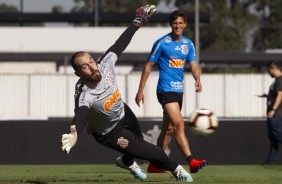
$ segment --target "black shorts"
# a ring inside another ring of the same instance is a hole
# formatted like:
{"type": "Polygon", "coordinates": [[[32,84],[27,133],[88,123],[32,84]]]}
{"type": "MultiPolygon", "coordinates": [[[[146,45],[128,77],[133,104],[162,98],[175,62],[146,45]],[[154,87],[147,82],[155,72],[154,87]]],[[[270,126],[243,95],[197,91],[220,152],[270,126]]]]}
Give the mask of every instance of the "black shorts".
{"type": "Polygon", "coordinates": [[[136,117],[130,108],[125,104],[124,105],[125,111],[125,115],[123,119],[119,122],[115,128],[108,133],[104,135],[92,134],[98,143],[110,148],[123,154],[123,158],[126,158],[127,163],[129,164],[133,163],[134,159],[136,158],[148,161],[159,168],[164,170],[168,170],[173,172],[179,164],[175,162],[171,162],[166,154],[160,147],[148,142],[144,140],[138,121],[136,117]]]}
{"type": "Polygon", "coordinates": [[[172,92],[159,92],[158,94],[157,92],[157,96],[159,103],[163,106],[167,104],[167,103],[178,102],[180,109],[182,108],[183,94],[184,93],[172,92]]]}

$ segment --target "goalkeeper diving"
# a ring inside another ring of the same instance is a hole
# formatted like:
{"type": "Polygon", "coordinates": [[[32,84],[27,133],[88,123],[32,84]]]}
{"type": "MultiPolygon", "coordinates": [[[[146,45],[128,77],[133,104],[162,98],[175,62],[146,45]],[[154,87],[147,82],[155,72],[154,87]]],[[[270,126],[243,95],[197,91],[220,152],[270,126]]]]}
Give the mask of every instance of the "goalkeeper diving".
{"type": "Polygon", "coordinates": [[[75,113],[70,128],[70,132],[62,135],[62,150],[68,154],[76,143],[79,136],[83,129],[87,126],[88,133],[92,135],[98,143],[121,153],[122,155],[116,159],[116,165],[121,168],[129,170],[134,177],[141,180],[145,180],[148,176],[138,165],[135,161],[136,158],[146,160],[163,170],[171,171],[177,181],[192,182],[193,180],[191,176],[179,163],[171,161],[163,150],[159,147],[144,140],[137,118],[128,105],[123,102],[117,83],[114,68],[116,62],[128,45],[137,30],[148,22],[152,15],[156,14],[156,9],[154,5],[146,5],[137,9],[135,18],[110,48],[96,61],[88,52],[80,51],[73,54],[71,58],[71,63],[74,70],[79,79],[75,86],[75,113]]]}

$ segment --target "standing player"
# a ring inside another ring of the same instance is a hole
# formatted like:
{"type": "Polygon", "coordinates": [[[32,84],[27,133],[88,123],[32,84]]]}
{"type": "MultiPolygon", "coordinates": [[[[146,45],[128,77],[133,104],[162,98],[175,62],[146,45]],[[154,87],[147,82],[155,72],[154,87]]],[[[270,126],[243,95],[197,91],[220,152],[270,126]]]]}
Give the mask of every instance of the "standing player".
{"type": "Polygon", "coordinates": [[[145,24],[156,11],[155,5],[146,5],[136,11],[136,16],[132,23],[121,35],[118,39],[102,56],[97,62],[94,60],[88,52],[76,52],[71,59],[71,63],[76,75],[80,78],[76,84],[75,103],[75,115],[71,127],[71,133],[62,135],[62,150],[69,153],[72,147],[76,144],[78,135],[88,123],[88,132],[93,135],[97,142],[119,152],[123,153],[122,157],[117,158],[116,165],[122,168],[127,169],[133,174],[135,178],[143,180],[147,178],[146,174],[137,164],[133,158],[148,160],[159,168],[170,171],[178,181],[182,181],[189,182],[193,181],[191,176],[182,166],[177,163],[171,162],[165,153],[162,149],[148,142],[144,141],[140,127],[137,118],[128,106],[123,102],[118,88],[114,70],[114,66],[119,57],[129,44],[131,39],[137,30],[145,24]]]}
{"type": "MultiPolygon", "coordinates": [[[[161,132],[158,138],[157,145],[164,150],[168,147],[172,134],[174,133],[176,141],[182,152],[186,158],[189,164],[191,173],[195,173],[206,164],[206,160],[198,160],[194,159],[190,150],[187,138],[186,137],[184,129],[184,121],[181,112],[183,97],[183,90],[184,68],[186,63],[190,64],[193,76],[196,82],[195,83],[196,92],[202,92],[202,86],[200,80],[200,72],[196,62],[196,56],[194,46],[191,40],[184,36],[183,37],[183,32],[186,26],[187,18],[184,12],[177,10],[170,14],[170,25],[172,29],[171,33],[165,35],[156,41],[154,44],[148,60],[143,70],[138,91],[135,99],[138,106],[140,106],[140,102],[144,103],[144,92],[145,84],[154,65],[157,61],[159,70],[159,79],[157,87],[157,97],[160,104],[161,104],[164,111],[163,116],[163,124],[161,132]]],[[[163,172],[150,163],[148,167],[148,172],[163,172]]]]}
{"type": "Polygon", "coordinates": [[[269,154],[267,160],[263,163],[266,164],[272,165],[277,164],[278,156],[278,152],[279,142],[282,143],[282,73],[278,63],[274,62],[270,62],[267,66],[267,70],[269,75],[273,78],[275,78],[274,82],[270,86],[268,94],[264,94],[259,96],[260,97],[266,97],[267,99],[267,119],[268,133],[268,137],[270,141],[270,145],[269,154]]]}

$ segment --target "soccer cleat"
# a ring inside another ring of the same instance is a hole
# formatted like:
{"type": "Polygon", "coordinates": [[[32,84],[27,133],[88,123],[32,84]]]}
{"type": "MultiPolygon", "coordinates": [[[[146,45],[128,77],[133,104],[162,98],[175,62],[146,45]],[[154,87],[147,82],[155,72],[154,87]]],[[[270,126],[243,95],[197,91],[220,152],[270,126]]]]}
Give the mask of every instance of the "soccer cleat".
{"type": "Polygon", "coordinates": [[[139,167],[135,161],[134,162],[131,166],[127,166],[123,163],[122,158],[123,157],[118,157],[116,160],[116,165],[121,168],[129,170],[134,177],[141,180],[145,180],[147,177],[146,173],[139,167]]]}
{"type": "Polygon", "coordinates": [[[197,173],[199,169],[200,169],[206,165],[206,160],[200,160],[192,159],[192,160],[189,164],[191,174],[192,173],[197,173]]]}
{"type": "Polygon", "coordinates": [[[165,171],[160,169],[153,165],[154,164],[149,163],[148,167],[147,168],[147,172],[152,173],[167,173],[165,171]]]}
{"type": "Polygon", "coordinates": [[[184,182],[192,182],[193,180],[192,176],[180,165],[178,165],[178,167],[174,170],[176,171],[172,172],[173,176],[175,177],[177,181],[184,182]]]}

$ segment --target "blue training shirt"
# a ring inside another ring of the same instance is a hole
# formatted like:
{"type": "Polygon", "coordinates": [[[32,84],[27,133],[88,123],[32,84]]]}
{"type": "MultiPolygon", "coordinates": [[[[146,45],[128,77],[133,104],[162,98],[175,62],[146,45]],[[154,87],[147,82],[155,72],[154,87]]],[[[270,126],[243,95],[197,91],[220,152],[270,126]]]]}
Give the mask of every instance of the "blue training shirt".
{"type": "Polygon", "coordinates": [[[194,45],[192,41],[188,38],[182,35],[181,40],[177,42],[173,40],[170,33],[157,40],[154,44],[148,60],[152,62],[157,62],[159,69],[159,79],[157,87],[157,92],[183,92],[184,81],[184,68],[186,62],[191,62],[196,61],[196,55],[194,45]]]}

